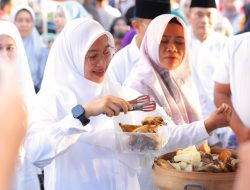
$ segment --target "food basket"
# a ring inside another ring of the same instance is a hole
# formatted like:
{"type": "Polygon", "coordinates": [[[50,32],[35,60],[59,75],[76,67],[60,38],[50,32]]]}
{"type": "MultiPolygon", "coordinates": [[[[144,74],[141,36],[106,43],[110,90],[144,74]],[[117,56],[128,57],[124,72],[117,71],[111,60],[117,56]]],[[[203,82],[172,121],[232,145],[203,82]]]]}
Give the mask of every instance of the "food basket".
{"type": "MultiPolygon", "coordinates": [[[[164,168],[155,163],[153,166],[153,179],[156,186],[161,190],[217,190],[231,190],[233,187],[236,172],[221,173],[199,172],[191,172],[179,171],[172,168],[164,168]]],[[[171,160],[175,155],[175,151],[164,155],[160,157],[166,160],[171,160]]],[[[224,149],[217,147],[211,148],[211,152],[219,154],[224,149]]],[[[235,152],[234,154],[235,158],[236,156],[235,152]]]]}

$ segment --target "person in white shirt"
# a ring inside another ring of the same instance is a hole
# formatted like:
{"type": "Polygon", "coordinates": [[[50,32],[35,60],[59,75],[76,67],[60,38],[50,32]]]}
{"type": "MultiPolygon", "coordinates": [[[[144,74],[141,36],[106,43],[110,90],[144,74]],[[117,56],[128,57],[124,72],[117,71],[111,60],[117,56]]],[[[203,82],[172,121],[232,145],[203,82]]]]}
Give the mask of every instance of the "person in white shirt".
{"type": "Polygon", "coordinates": [[[132,27],[136,30],[137,34],[133,39],[131,43],[124,48],[117,52],[114,57],[111,61],[108,73],[113,80],[123,85],[130,72],[132,68],[139,60],[140,56],[139,49],[144,35],[148,25],[151,21],[151,20],[160,15],[170,13],[170,2],[167,0],[162,1],[148,0],[136,0],[135,10],[135,14],[136,18],[132,22],[132,27]]]}
{"type": "Polygon", "coordinates": [[[201,110],[196,89],[193,83],[190,66],[189,67],[188,44],[186,27],[183,21],[178,17],[170,14],[166,14],[157,17],[150,23],[143,40],[140,50],[140,60],[133,68],[129,76],[125,82],[125,86],[131,87],[142,94],[148,94],[160,105],[171,118],[175,124],[180,125],[197,121],[201,118],[201,110]]]}
{"type": "MultiPolygon", "coordinates": [[[[190,25],[189,32],[190,40],[189,45],[190,51],[190,59],[192,71],[192,76],[198,91],[200,103],[202,108],[203,119],[211,114],[215,110],[215,106],[213,102],[213,96],[214,82],[211,77],[213,74],[216,68],[220,63],[219,59],[221,55],[222,50],[228,38],[222,34],[215,31],[215,27],[216,21],[218,17],[218,11],[216,8],[216,4],[215,0],[192,0],[190,6],[190,10],[188,16],[188,20],[190,25]]],[[[220,136],[227,132],[227,128],[219,129],[213,137],[213,138],[208,141],[212,145],[217,144],[221,144],[220,139],[216,136],[220,136]]]]}
{"type": "Polygon", "coordinates": [[[243,140],[247,138],[248,134],[247,130],[248,131],[250,127],[250,120],[249,116],[250,108],[250,102],[248,97],[248,93],[250,93],[250,77],[248,73],[250,67],[249,62],[250,56],[247,50],[250,45],[250,32],[232,37],[224,50],[220,65],[218,67],[214,75],[215,84],[215,88],[214,99],[216,105],[219,106],[223,103],[229,104],[234,110],[236,114],[236,118],[238,122],[235,124],[238,126],[244,126],[248,128],[243,130],[239,128],[235,133],[236,133],[239,142],[245,141],[243,140]]]}
{"type": "MultiPolygon", "coordinates": [[[[7,59],[6,63],[11,64],[15,72],[17,80],[17,84],[23,98],[29,114],[30,114],[32,105],[33,105],[35,97],[35,93],[27,59],[25,52],[24,46],[19,32],[15,25],[7,21],[0,21],[0,56],[7,59]]],[[[26,154],[22,145],[19,149],[18,157],[16,161],[16,165],[10,189],[19,190],[33,189],[36,190],[40,189],[37,173],[36,167],[27,159],[26,154]]],[[[28,114],[28,121],[30,119],[28,114]]]]}
{"type": "MultiPolygon", "coordinates": [[[[225,36],[219,33],[215,32],[215,25],[218,12],[216,8],[216,4],[215,0],[202,0],[204,1],[196,0],[191,0],[190,11],[188,15],[188,19],[190,24],[190,46],[189,44],[190,49],[191,67],[192,67],[193,77],[198,89],[201,88],[205,89],[205,93],[209,95],[210,101],[208,105],[211,104],[213,105],[213,94],[214,83],[211,77],[213,74],[215,69],[219,64],[219,59],[222,50],[227,40],[225,36]]],[[[211,113],[215,107],[213,106],[209,108],[211,113]]]]}
{"type": "MultiPolygon", "coordinates": [[[[58,37],[52,47],[47,64],[41,90],[38,93],[37,105],[33,108],[33,114],[31,118],[31,126],[28,130],[27,137],[25,141],[25,148],[28,156],[36,166],[44,167],[45,175],[45,189],[50,190],[79,189],[98,190],[140,190],[137,174],[141,168],[139,157],[135,154],[123,154],[116,145],[115,136],[115,127],[113,121],[110,117],[115,115],[119,115],[122,109],[125,113],[131,110],[131,106],[122,98],[126,98],[125,94],[132,96],[138,94],[131,90],[125,90],[111,80],[105,73],[114,52],[114,41],[111,34],[105,31],[103,27],[97,22],[91,19],[76,19],[67,25],[58,37]]],[[[185,147],[191,144],[198,144],[208,137],[210,132],[224,122],[228,123],[230,115],[230,110],[227,106],[223,106],[210,117],[204,126],[204,121],[200,121],[182,126],[175,126],[168,116],[168,126],[163,126],[161,131],[163,138],[167,138],[171,133],[171,138],[164,148],[159,151],[159,155],[180,147],[185,147]]],[[[133,118],[141,120],[142,112],[132,112],[133,118]]]]}
{"type": "MultiPolygon", "coordinates": [[[[196,89],[193,83],[191,72],[189,67],[188,46],[187,36],[185,24],[183,22],[180,18],[170,14],[166,14],[157,17],[149,24],[140,48],[140,60],[132,69],[130,74],[125,82],[125,86],[130,87],[143,94],[148,94],[162,107],[176,125],[192,125],[192,123],[201,122],[201,110],[196,89]]],[[[145,190],[149,184],[152,190],[150,182],[150,176],[149,172],[143,172],[142,180],[145,190]]],[[[171,132],[168,146],[170,147],[175,138],[171,132]]],[[[206,120],[205,121],[205,127],[206,125],[206,120]]]]}
{"type": "Polygon", "coordinates": [[[44,42],[43,42],[42,38],[36,28],[35,21],[36,23],[35,14],[31,7],[30,7],[26,5],[20,5],[15,7],[12,11],[11,18],[13,23],[15,24],[19,31],[24,45],[27,57],[30,70],[36,92],[39,91],[42,80],[46,62],[48,55],[48,49],[44,42]]]}

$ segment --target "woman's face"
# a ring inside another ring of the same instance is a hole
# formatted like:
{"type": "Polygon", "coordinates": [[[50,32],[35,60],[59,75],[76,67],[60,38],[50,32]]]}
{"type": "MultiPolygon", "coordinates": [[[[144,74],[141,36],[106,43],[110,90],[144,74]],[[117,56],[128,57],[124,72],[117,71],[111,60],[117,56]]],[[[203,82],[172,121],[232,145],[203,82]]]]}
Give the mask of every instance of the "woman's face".
{"type": "Polygon", "coordinates": [[[164,32],[160,45],[159,55],[160,59],[160,66],[165,69],[169,70],[173,70],[175,69],[181,64],[185,54],[185,47],[184,30],[182,26],[178,24],[173,23],[169,23],[171,24],[168,24],[164,32]]]}
{"type": "Polygon", "coordinates": [[[96,40],[90,48],[87,53],[84,62],[84,77],[92,81],[97,83],[101,83],[103,81],[105,73],[111,60],[111,59],[115,52],[115,49],[109,45],[108,41],[108,37],[105,35],[103,35],[96,40]]]}
{"type": "Polygon", "coordinates": [[[7,35],[0,35],[0,57],[2,58],[8,62],[14,62],[16,59],[17,49],[15,41],[9,36],[7,35]]]}
{"type": "Polygon", "coordinates": [[[117,21],[114,27],[114,32],[117,33],[126,33],[129,29],[128,25],[127,25],[125,20],[121,19],[117,20],[117,21]]]}
{"type": "Polygon", "coordinates": [[[60,7],[58,7],[55,15],[55,20],[56,32],[59,33],[60,33],[66,24],[67,22],[66,17],[62,8],[60,7]]]}
{"type": "Polygon", "coordinates": [[[15,19],[15,24],[19,31],[22,38],[24,38],[28,37],[31,33],[33,25],[33,22],[31,14],[27,11],[26,10],[22,10],[18,12],[15,19]]]}

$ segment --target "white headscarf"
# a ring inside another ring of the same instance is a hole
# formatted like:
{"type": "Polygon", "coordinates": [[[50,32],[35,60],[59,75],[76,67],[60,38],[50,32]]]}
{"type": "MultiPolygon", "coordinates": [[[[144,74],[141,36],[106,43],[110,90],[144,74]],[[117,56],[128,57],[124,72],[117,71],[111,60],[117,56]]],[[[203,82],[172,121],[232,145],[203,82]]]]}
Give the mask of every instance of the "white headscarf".
{"type": "Polygon", "coordinates": [[[24,10],[28,11],[31,15],[33,23],[33,27],[31,33],[26,38],[22,38],[25,49],[27,55],[29,66],[33,81],[35,86],[39,87],[41,82],[44,69],[48,54],[48,50],[42,40],[42,39],[35,26],[35,14],[31,7],[27,5],[19,5],[13,9],[11,18],[12,22],[15,23],[16,17],[18,13],[22,10],[24,10]]]}
{"type": "Polygon", "coordinates": [[[87,11],[81,4],[75,1],[66,1],[61,3],[57,6],[61,8],[62,8],[66,18],[68,22],[74,19],[81,18],[91,18],[90,14],[87,11]]]}
{"type": "Polygon", "coordinates": [[[76,19],[70,22],[68,26],[62,31],[54,43],[51,49],[48,59],[41,90],[42,92],[47,91],[56,87],[59,86],[65,87],[71,91],[76,95],[77,99],[82,101],[82,103],[90,100],[91,99],[95,98],[95,93],[102,91],[105,82],[100,83],[100,84],[92,82],[84,77],[84,63],[85,57],[87,52],[91,46],[97,39],[103,35],[107,36],[109,40],[109,45],[114,46],[114,41],[111,34],[103,29],[103,28],[100,24],[93,20],[88,18],[79,18],[81,19],[76,19]]]}
{"type": "Polygon", "coordinates": [[[198,96],[193,84],[190,67],[189,66],[188,46],[187,31],[186,27],[183,21],[176,16],[168,14],[159,16],[151,21],[148,27],[142,42],[140,49],[140,61],[134,66],[130,76],[126,82],[127,85],[139,91],[139,89],[144,83],[148,84],[153,92],[157,96],[156,101],[161,105],[176,124],[180,124],[189,123],[193,121],[199,120],[201,112],[200,107],[198,100],[198,96]],[[176,89],[180,92],[181,96],[182,105],[180,106],[179,102],[174,100],[170,94],[159,72],[154,67],[160,67],[159,49],[162,37],[165,30],[169,22],[172,18],[176,18],[182,26],[185,32],[184,34],[186,51],[183,60],[181,64],[178,68],[173,71],[169,71],[169,75],[174,81],[177,87],[176,89]]]}
{"type": "MultiPolygon", "coordinates": [[[[85,78],[84,75],[84,69],[85,57],[89,49],[96,40],[103,35],[107,35],[110,46],[114,47],[114,41],[112,35],[108,32],[95,20],[87,18],[80,18],[72,21],[64,28],[52,46],[46,66],[43,82],[40,90],[38,94],[38,100],[39,108],[45,110],[46,114],[57,121],[61,120],[71,113],[71,109],[78,104],[83,104],[91,100],[100,98],[109,94],[122,97],[123,91],[120,85],[114,84],[106,75],[102,83],[96,83],[85,78]]],[[[105,115],[101,114],[101,115],[90,118],[90,126],[84,126],[91,128],[91,132],[81,134],[78,141],[85,143],[110,149],[116,153],[114,124],[113,119],[109,118],[105,115]]],[[[124,163],[129,163],[132,159],[135,164],[139,161],[134,158],[136,157],[123,154],[116,158],[120,160],[124,163]]],[[[131,97],[136,95],[131,93],[131,97]]]]}
{"type": "MultiPolygon", "coordinates": [[[[105,80],[101,83],[96,83],[85,78],[84,75],[84,64],[86,53],[94,42],[104,34],[108,37],[109,45],[114,46],[114,41],[111,34],[105,31],[103,27],[97,22],[92,19],[86,18],[80,18],[72,21],[64,28],[52,46],[47,62],[43,81],[41,89],[38,94],[39,102],[44,105],[51,104],[47,101],[49,97],[50,102],[57,102],[57,110],[51,109],[47,109],[50,115],[55,115],[61,119],[71,112],[71,108],[78,104],[83,104],[91,100],[99,98],[111,93],[112,86],[112,82],[105,77],[105,80]]],[[[112,120],[103,115],[92,117],[90,123],[94,129],[106,122],[112,120]]],[[[114,127],[110,122],[109,127],[114,127]]],[[[101,127],[98,129],[105,129],[105,127],[101,127]]]]}
{"type": "Polygon", "coordinates": [[[17,56],[16,60],[14,64],[15,64],[17,74],[18,82],[20,86],[22,92],[27,106],[30,110],[31,104],[35,96],[35,93],[32,80],[31,77],[28,64],[24,47],[22,41],[21,37],[18,30],[15,25],[7,21],[0,21],[0,35],[5,35],[9,36],[15,41],[17,49],[17,56]]]}

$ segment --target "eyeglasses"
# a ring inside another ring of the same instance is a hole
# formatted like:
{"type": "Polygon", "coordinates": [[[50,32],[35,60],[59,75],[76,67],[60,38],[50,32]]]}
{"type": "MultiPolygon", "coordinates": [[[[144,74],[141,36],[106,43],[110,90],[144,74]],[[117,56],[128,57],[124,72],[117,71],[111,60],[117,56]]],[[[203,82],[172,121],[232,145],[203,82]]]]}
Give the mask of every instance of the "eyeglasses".
{"type": "Polygon", "coordinates": [[[86,57],[87,62],[91,65],[97,65],[101,59],[102,60],[104,58],[106,62],[110,62],[116,51],[116,48],[110,46],[108,47],[102,52],[98,51],[94,51],[89,53],[88,54],[86,57]]]}

